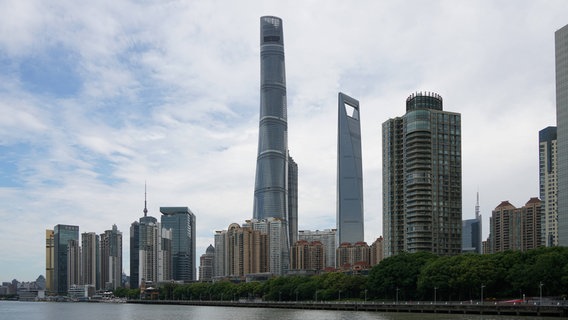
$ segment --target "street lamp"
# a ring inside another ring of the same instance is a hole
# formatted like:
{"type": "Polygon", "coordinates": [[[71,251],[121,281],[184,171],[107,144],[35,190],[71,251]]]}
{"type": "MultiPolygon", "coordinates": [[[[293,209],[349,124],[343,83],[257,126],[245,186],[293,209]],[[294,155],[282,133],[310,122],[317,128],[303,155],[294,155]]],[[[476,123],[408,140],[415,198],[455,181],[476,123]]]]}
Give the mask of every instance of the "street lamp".
{"type": "Polygon", "coordinates": [[[399,290],[400,290],[397,286],[396,291],[396,304],[398,304],[398,298],[399,290]]]}
{"type": "Polygon", "coordinates": [[[542,281],[539,284],[540,300],[539,304],[542,305],[542,289],[543,285],[544,285],[542,281]]]}
{"type": "Polygon", "coordinates": [[[481,284],[481,303],[482,305],[484,300],[483,299],[483,290],[485,286],[484,284],[481,284]]]}
{"type": "Polygon", "coordinates": [[[338,299],[339,300],[341,300],[341,290],[339,290],[338,299]]]}
{"type": "Polygon", "coordinates": [[[298,289],[295,290],[296,296],[296,302],[298,302],[298,292],[299,294],[298,289]]]}
{"type": "Polygon", "coordinates": [[[319,301],[318,300],[318,290],[316,290],[315,295],[315,302],[319,301]]]}
{"type": "Polygon", "coordinates": [[[281,290],[279,293],[279,301],[281,301],[281,290]]]}
{"type": "Polygon", "coordinates": [[[365,303],[367,300],[367,291],[369,290],[365,289],[364,292],[365,295],[364,296],[365,303]]]}
{"type": "Polygon", "coordinates": [[[439,288],[435,287],[434,288],[434,304],[436,304],[437,300],[437,289],[439,288]]]}

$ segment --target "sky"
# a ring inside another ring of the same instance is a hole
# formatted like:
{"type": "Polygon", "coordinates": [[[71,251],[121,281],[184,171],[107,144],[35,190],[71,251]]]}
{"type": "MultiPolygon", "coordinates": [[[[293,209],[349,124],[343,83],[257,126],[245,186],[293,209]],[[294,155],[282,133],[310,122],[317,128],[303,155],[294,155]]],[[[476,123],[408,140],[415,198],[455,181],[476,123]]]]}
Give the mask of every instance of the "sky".
{"type": "Polygon", "coordinates": [[[0,2],[0,239],[0,281],[30,281],[45,273],[45,231],[57,224],[79,225],[80,231],[102,233],[114,224],[123,232],[123,268],[129,274],[129,226],[143,215],[146,182],[149,215],[159,217],[160,206],[187,206],[196,214],[198,258],[213,241],[214,232],[251,218],[258,137],[260,65],[259,28],[261,15],[274,15],[283,19],[288,101],[288,141],[290,153],[299,166],[299,230],[335,229],[336,202],[337,96],[341,91],[359,100],[362,133],[365,222],[365,239],[369,244],[382,234],[382,122],[404,114],[406,97],[415,92],[436,92],[444,98],[444,110],[462,113],[462,167],[463,219],[473,218],[477,191],[483,218],[484,239],[488,236],[490,212],[504,199],[519,207],[538,194],[538,130],[556,125],[554,70],[554,32],[568,23],[568,7],[565,0],[535,1],[516,0],[484,1],[349,1],[327,0],[287,1],[164,1],[78,1],[5,0],[0,2]]]}

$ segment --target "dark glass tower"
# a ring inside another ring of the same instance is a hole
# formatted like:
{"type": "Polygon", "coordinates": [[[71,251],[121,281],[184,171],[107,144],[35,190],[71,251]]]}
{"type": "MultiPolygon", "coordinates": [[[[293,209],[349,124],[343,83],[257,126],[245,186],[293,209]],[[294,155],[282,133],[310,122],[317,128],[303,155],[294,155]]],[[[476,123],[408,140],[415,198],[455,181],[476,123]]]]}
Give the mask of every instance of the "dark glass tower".
{"type": "MultiPolygon", "coordinates": [[[[69,243],[72,242],[78,243],[79,239],[79,226],[65,225],[58,224],[54,228],[54,257],[55,255],[54,264],[54,278],[55,292],[59,295],[67,295],[68,287],[68,277],[69,273],[68,264],[68,251],[69,243]]],[[[78,273],[78,270],[74,271],[78,273]]]]}
{"type": "Polygon", "coordinates": [[[196,253],[195,216],[188,207],[160,207],[160,212],[162,213],[161,222],[163,228],[172,230],[172,274],[173,280],[187,281],[188,282],[196,280],[195,267],[196,253]]]}
{"type": "Polygon", "coordinates": [[[337,163],[337,220],[336,247],[338,247],[343,243],[349,243],[354,244],[364,240],[363,186],[360,117],[359,101],[339,92],[338,99],[338,140],[337,163]]]}
{"type": "Polygon", "coordinates": [[[288,220],[288,171],[287,120],[286,87],[282,20],[276,17],[264,16],[261,21],[260,46],[261,64],[259,140],[255,184],[253,218],[258,219],[264,219],[268,217],[274,217],[288,220]]]}

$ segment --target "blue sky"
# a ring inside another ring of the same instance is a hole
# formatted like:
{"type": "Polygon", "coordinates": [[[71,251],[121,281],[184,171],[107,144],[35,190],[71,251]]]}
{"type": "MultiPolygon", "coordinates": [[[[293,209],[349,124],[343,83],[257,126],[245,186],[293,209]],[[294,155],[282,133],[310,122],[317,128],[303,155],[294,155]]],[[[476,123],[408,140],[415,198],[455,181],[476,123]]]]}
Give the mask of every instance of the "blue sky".
{"type": "MultiPolygon", "coordinates": [[[[504,199],[519,207],[538,193],[538,130],[555,124],[554,71],[554,32],[568,23],[568,7],[563,0],[551,1],[306,1],[289,4],[278,1],[98,1],[87,5],[73,1],[8,0],[0,3],[0,217],[0,280],[32,280],[45,273],[44,230],[58,224],[77,224],[82,232],[103,232],[116,224],[124,237],[123,248],[128,248],[129,225],[142,215],[145,180],[148,184],[149,215],[159,216],[159,206],[188,206],[197,216],[198,256],[213,242],[213,232],[251,217],[258,132],[259,90],[259,16],[272,15],[283,17],[287,80],[290,152],[299,166],[299,229],[322,229],[335,227],[337,92],[342,91],[360,101],[365,195],[365,238],[369,243],[382,234],[381,161],[381,123],[405,113],[405,100],[413,91],[437,91],[444,99],[444,110],[462,113],[463,193],[463,218],[472,218],[478,189],[486,237],[490,212],[504,199]]],[[[124,268],[127,272],[129,252],[124,250],[124,268]]]]}

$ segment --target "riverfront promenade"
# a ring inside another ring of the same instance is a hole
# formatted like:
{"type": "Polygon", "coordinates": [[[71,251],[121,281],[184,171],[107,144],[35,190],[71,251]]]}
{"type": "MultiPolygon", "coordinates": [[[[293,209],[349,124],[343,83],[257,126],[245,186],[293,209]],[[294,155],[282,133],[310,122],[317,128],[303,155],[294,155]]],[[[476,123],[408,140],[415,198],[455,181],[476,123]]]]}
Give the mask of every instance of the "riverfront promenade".
{"type": "Polygon", "coordinates": [[[402,302],[398,303],[388,302],[340,302],[306,301],[296,302],[284,301],[280,302],[276,301],[211,301],[189,300],[130,300],[126,303],[153,304],[190,305],[203,306],[223,306],[232,307],[265,308],[307,309],[322,310],[366,311],[385,312],[430,313],[463,314],[498,315],[554,317],[568,317],[568,306],[559,304],[553,305],[517,304],[504,304],[489,302],[482,304],[475,303],[445,302],[436,303],[428,302],[402,302]]]}

